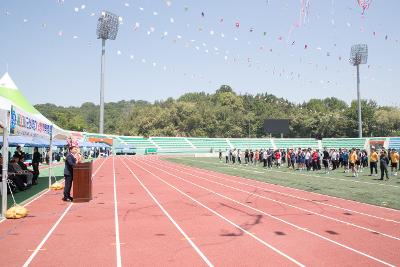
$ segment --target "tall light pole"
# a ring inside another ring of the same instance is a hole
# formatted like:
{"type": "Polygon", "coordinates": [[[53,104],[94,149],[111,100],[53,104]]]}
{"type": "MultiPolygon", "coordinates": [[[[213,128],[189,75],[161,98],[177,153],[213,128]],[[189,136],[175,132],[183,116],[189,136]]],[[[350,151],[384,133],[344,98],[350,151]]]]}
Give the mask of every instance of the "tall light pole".
{"type": "Polygon", "coordinates": [[[365,44],[358,44],[351,47],[350,62],[353,66],[356,66],[357,72],[357,90],[358,112],[358,126],[359,138],[362,138],[362,126],[361,107],[360,88],[360,84],[359,65],[361,64],[365,64],[367,63],[368,53],[368,46],[365,44]]]}
{"type": "Polygon", "coordinates": [[[96,33],[98,39],[102,39],[101,69],[100,90],[100,114],[99,129],[99,133],[104,134],[104,85],[105,63],[105,42],[107,39],[111,40],[115,40],[118,32],[119,22],[120,18],[116,15],[112,13],[104,10],[98,20],[97,29],[96,33]]]}

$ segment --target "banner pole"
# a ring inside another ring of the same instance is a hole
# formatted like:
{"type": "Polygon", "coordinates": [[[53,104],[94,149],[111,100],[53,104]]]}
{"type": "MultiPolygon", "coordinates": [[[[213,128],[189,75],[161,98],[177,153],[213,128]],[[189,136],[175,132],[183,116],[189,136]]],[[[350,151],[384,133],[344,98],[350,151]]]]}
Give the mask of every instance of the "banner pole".
{"type": "Polygon", "coordinates": [[[7,190],[8,160],[8,146],[9,124],[10,114],[8,110],[5,115],[5,120],[3,130],[3,143],[2,152],[3,156],[2,173],[2,191],[1,189],[2,197],[2,209],[1,214],[4,219],[7,209],[7,190]]]}
{"type": "Polygon", "coordinates": [[[52,149],[53,141],[52,132],[50,135],[50,139],[49,146],[50,144],[49,151],[49,188],[51,187],[52,181],[51,182],[52,174],[52,160],[53,156],[52,149]]]}

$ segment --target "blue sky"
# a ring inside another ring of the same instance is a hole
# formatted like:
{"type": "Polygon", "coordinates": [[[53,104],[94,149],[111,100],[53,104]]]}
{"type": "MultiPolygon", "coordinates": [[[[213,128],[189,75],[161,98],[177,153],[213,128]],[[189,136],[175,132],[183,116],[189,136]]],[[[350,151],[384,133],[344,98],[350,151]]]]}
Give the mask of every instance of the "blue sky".
{"type": "Polygon", "coordinates": [[[311,98],[338,97],[348,102],[356,98],[355,68],[348,63],[351,44],[367,43],[369,47],[368,65],[361,65],[361,97],[376,100],[379,104],[400,106],[400,33],[399,4],[398,0],[373,1],[362,17],[362,10],[355,0],[310,0],[304,16],[300,18],[301,0],[210,1],[156,0],[149,1],[139,0],[42,0],[36,1],[0,0],[0,73],[4,73],[7,69],[20,89],[32,103],[51,103],[76,106],[88,101],[99,103],[99,89],[101,41],[96,39],[95,33],[98,16],[102,10],[108,10],[123,17],[117,40],[107,42],[105,102],[122,100],[139,99],[151,101],[175,97],[187,92],[202,91],[212,93],[223,84],[229,84],[238,93],[271,93],[298,103],[311,98]]]}

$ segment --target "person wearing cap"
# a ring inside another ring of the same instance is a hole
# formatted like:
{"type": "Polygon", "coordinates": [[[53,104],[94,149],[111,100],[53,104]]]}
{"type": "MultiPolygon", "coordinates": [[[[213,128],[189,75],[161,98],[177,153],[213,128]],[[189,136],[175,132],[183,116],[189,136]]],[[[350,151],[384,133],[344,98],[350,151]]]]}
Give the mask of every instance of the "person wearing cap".
{"type": "Polygon", "coordinates": [[[399,159],[399,153],[395,150],[397,149],[392,149],[390,156],[391,162],[391,171],[392,175],[398,176],[397,175],[397,170],[399,159]]]}
{"type": "Polygon", "coordinates": [[[62,200],[68,202],[72,202],[73,198],[71,197],[70,192],[72,187],[73,179],[73,167],[76,165],[77,161],[74,155],[77,153],[77,148],[75,144],[71,143],[69,148],[69,152],[66,157],[65,163],[64,174],[65,184],[64,188],[64,192],[62,200]]]}
{"type": "Polygon", "coordinates": [[[378,158],[378,154],[375,149],[376,148],[373,148],[371,149],[370,158],[370,176],[374,175],[373,174],[373,170],[375,169],[375,175],[376,177],[378,172],[377,169],[378,158]]]}

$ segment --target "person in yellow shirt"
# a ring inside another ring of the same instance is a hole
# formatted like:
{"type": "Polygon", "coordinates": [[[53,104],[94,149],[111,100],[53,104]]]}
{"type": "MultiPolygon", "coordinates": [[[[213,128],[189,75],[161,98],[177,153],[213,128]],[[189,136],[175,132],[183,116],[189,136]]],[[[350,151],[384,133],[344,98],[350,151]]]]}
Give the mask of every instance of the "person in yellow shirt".
{"type": "Polygon", "coordinates": [[[390,155],[391,163],[391,171],[392,175],[398,176],[397,175],[397,170],[399,159],[399,153],[394,149],[393,148],[390,155]]]}
{"type": "Polygon", "coordinates": [[[379,161],[378,157],[379,157],[377,152],[376,152],[375,148],[373,148],[371,149],[370,158],[370,176],[374,175],[373,174],[373,170],[375,169],[375,175],[373,176],[377,176],[377,169],[378,159],[379,161]]]}
{"type": "Polygon", "coordinates": [[[356,154],[356,150],[357,149],[353,148],[350,155],[350,161],[349,159],[351,169],[352,171],[352,173],[354,177],[358,177],[358,173],[355,166],[358,159],[357,152],[356,154]]]}

